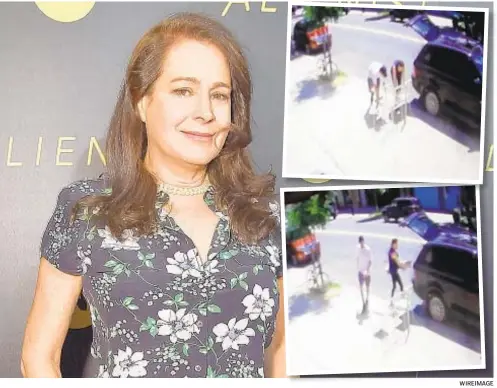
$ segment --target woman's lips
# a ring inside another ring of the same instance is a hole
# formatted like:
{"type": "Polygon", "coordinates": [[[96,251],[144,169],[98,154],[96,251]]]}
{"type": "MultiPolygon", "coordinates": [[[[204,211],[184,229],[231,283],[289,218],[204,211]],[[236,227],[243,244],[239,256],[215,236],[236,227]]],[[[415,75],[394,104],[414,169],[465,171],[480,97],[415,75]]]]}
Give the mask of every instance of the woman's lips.
{"type": "Polygon", "coordinates": [[[186,135],[189,138],[196,141],[201,141],[206,142],[211,140],[213,136],[213,134],[206,133],[200,132],[186,131],[182,131],[182,133],[186,135]]]}

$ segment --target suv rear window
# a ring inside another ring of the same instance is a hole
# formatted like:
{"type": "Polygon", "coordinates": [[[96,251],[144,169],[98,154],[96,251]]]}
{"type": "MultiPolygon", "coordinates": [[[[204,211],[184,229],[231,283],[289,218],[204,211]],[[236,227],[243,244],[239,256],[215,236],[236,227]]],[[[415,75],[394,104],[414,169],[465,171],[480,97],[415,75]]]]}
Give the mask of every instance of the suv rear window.
{"type": "Polygon", "coordinates": [[[407,207],[411,205],[412,203],[412,201],[408,200],[397,200],[396,203],[397,201],[397,206],[402,207],[407,207]]]}
{"type": "Polygon", "coordinates": [[[473,83],[474,79],[481,76],[475,64],[464,54],[458,51],[432,45],[426,45],[425,48],[420,56],[423,62],[429,66],[437,70],[459,79],[463,78],[463,82],[473,83]]]}
{"type": "Polygon", "coordinates": [[[429,266],[436,271],[463,280],[465,283],[474,287],[478,287],[478,263],[476,257],[473,257],[472,254],[466,251],[449,247],[444,247],[436,246],[434,247],[425,247],[419,257],[418,262],[429,266]]]}

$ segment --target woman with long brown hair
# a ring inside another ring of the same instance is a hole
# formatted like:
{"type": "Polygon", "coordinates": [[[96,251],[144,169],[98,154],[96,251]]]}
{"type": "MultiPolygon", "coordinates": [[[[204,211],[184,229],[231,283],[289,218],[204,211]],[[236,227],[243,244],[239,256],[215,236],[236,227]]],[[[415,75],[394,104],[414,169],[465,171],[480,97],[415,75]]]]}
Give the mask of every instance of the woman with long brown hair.
{"type": "Polygon", "coordinates": [[[274,175],[255,175],[247,148],[251,140],[251,80],[247,62],[240,47],[228,30],[210,18],[193,14],[178,14],[166,19],[146,33],[133,51],[110,125],[106,143],[107,170],[101,179],[79,181],[69,185],[60,192],[55,210],[42,239],[41,260],[33,305],[28,320],[22,354],[21,372],[27,377],[60,377],[60,352],[72,313],[81,290],[90,307],[93,329],[92,355],[97,364],[92,376],[105,377],[274,377],[285,376],[283,298],[279,219],[278,208],[273,203],[274,175]],[[39,336],[39,327],[44,327],[44,337],[39,336]]]}

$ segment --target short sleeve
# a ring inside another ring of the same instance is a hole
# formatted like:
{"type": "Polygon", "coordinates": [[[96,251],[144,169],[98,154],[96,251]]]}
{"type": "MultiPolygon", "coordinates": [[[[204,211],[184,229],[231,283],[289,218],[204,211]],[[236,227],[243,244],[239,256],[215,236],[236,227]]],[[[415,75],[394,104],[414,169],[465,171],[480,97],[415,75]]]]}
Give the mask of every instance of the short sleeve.
{"type": "Polygon", "coordinates": [[[47,225],[42,238],[40,251],[41,255],[62,272],[74,275],[83,275],[86,271],[91,262],[90,258],[86,256],[87,252],[79,248],[79,243],[82,237],[82,224],[85,222],[75,216],[72,221],[72,210],[74,206],[82,197],[79,192],[68,186],[59,193],[55,209],[47,225]]]}
{"type": "Polygon", "coordinates": [[[272,248],[273,252],[272,262],[275,267],[275,271],[277,278],[281,278],[283,275],[282,250],[281,224],[280,209],[280,204],[276,201],[270,201],[269,205],[271,212],[271,216],[276,218],[277,222],[276,226],[271,234],[269,238],[269,243],[272,248]]]}

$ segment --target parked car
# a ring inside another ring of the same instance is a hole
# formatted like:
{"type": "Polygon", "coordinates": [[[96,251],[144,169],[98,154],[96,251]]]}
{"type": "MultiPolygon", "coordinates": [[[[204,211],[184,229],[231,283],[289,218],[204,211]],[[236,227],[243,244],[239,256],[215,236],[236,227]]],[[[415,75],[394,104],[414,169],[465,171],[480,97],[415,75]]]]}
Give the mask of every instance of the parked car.
{"type": "Polygon", "coordinates": [[[383,207],[381,211],[385,222],[387,222],[393,219],[397,222],[401,218],[407,217],[413,213],[420,211],[422,207],[419,201],[416,197],[399,197],[394,199],[390,205],[383,207]]]}
{"type": "Polygon", "coordinates": [[[304,52],[308,54],[322,50],[326,47],[331,50],[332,42],[332,36],[327,26],[319,22],[303,18],[295,24],[293,32],[293,38],[295,50],[298,51],[304,52]]]}
{"type": "Polygon", "coordinates": [[[306,265],[316,260],[319,260],[321,255],[321,249],[320,242],[316,240],[315,234],[310,233],[306,236],[294,239],[291,235],[292,234],[287,232],[286,244],[287,262],[289,265],[298,266],[306,265]]]}
{"type": "Polygon", "coordinates": [[[478,259],[477,237],[475,233],[459,225],[453,224],[437,224],[425,214],[420,212],[406,219],[404,224],[423,238],[426,242],[413,265],[413,290],[424,303],[428,313],[434,321],[441,322],[456,319],[468,326],[479,328],[480,322],[478,259]]]}
{"type": "Polygon", "coordinates": [[[453,117],[472,128],[477,130],[481,126],[483,62],[483,47],[480,42],[467,36],[463,33],[450,27],[440,27],[433,24],[427,15],[422,14],[411,19],[408,23],[415,31],[427,41],[419,53],[414,62],[412,78],[412,85],[419,94],[426,111],[435,116],[443,114],[453,117]]]}
{"type": "Polygon", "coordinates": [[[394,21],[398,20],[402,21],[405,19],[410,19],[420,13],[421,11],[417,10],[399,9],[394,9],[389,12],[392,21],[394,21]]]}

